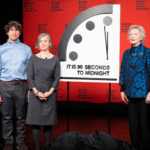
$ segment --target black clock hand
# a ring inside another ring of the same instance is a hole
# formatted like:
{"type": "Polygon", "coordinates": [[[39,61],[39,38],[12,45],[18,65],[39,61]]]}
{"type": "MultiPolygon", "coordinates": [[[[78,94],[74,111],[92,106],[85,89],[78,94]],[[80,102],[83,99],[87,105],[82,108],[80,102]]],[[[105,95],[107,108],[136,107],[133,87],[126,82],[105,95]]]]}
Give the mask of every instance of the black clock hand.
{"type": "Polygon", "coordinates": [[[107,39],[106,46],[107,48],[106,47],[107,55],[107,61],[108,59],[108,31],[107,34],[107,39]]]}
{"type": "Polygon", "coordinates": [[[105,41],[106,49],[107,61],[108,59],[108,31],[106,36],[106,29],[104,25],[104,29],[105,41]]]}

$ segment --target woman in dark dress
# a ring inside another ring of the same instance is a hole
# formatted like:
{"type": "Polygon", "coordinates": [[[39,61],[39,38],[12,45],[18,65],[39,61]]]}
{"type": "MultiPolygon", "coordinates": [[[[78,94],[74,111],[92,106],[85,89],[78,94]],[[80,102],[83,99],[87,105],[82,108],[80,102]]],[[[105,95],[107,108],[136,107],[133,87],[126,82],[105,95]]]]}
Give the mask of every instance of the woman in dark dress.
{"type": "Polygon", "coordinates": [[[134,25],[129,28],[128,34],[128,38],[131,44],[131,48],[125,51],[123,57],[121,66],[120,77],[121,93],[121,97],[124,103],[129,104],[128,108],[129,112],[129,125],[131,140],[136,149],[139,150],[141,149],[140,142],[141,144],[140,139],[142,139],[142,150],[150,150],[150,121],[149,109],[150,97],[150,82],[149,78],[150,72],[150,49],[144,46],[143,45],[145,38],[145,30],[140,26],[134,25]]]}
{"type": "Polygon", "coordinates": [[[30,57],[28,68],[28,82],[30,91],[27,115],[26,123],[29,124],[33,125],[32,127],[32,131],[33,137],[35,141],[35,148],[36,150],[40,150],[39,142],[40,134],[40,125],[44,125],[44,130],[45,146],[49,145],[52,131],[52,125],[57,124],[57,110],[56,93],[58,86],[60,75],[60,63],[58,58],[50,53],[48,48],[52,47],[52,43],[51,40],[50,35],[46,33],[43,33],[38,36],[36,43],[36,47],[41,51],[37,54],[30,57]]]}

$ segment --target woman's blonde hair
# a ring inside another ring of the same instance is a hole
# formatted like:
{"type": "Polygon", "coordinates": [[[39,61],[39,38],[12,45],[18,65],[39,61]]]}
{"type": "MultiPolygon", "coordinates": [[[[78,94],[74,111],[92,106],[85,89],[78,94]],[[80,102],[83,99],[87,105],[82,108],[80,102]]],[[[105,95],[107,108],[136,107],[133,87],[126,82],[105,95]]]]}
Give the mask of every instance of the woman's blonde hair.
{"type": "Polygon", "coordinates": [[[134,25],[133,25],[129,28],[128,33],[128,38],[129,40],[130,31],[133,29],[138,29],[140,33],[142,40],[141,39],[140,43],[144,43],[144,42],[146,35],[144,28],[142,26],[134,25]]]}

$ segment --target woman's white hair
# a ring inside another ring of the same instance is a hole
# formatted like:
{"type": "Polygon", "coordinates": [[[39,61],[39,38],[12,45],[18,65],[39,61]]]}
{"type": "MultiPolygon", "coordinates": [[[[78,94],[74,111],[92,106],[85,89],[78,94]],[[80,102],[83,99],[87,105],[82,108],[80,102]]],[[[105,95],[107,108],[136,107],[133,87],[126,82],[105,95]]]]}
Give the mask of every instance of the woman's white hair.
{"type": "Polygon", "coordinates": [[[50,35],[47,33],[41,33],[38,37],[36,41],[36,47],[34,47],[39,49],[39,42],[42,37],[47,36],[49,40],[49,41],[51,44],[51,46],[49,48],[53,47],[52,46],[52,43],[50,35]]]}
{"type": "Polygon", "coordinates": [[[128,33],[128,38],[129,40],[130,31],[133,29],[138,29],[140,33],[142,40],[139,42],[143,43],[144,43],[144,42],[146,35],[144,28],[142,26],[134,25],[133,25],[129,28],[128,33]]]}

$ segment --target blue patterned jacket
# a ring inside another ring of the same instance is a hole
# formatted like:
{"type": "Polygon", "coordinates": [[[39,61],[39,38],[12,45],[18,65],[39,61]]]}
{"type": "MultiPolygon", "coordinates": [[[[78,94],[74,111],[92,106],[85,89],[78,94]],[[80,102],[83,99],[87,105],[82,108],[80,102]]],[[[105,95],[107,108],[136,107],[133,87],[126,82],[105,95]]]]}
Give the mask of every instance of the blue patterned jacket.
{"type": "Polygon", "coordinates": [[[145,98],[147,95],[149,88],[149,84],[150,66],[150,49],[146,48],[141,43],[140,45],[136,47],[132,47],[124,52],[124,53],[121,66],[120,76],[120,80],[119,84],[122,85],[124,85],[125,89],[125,95],[131,98],[145,98]]]}

